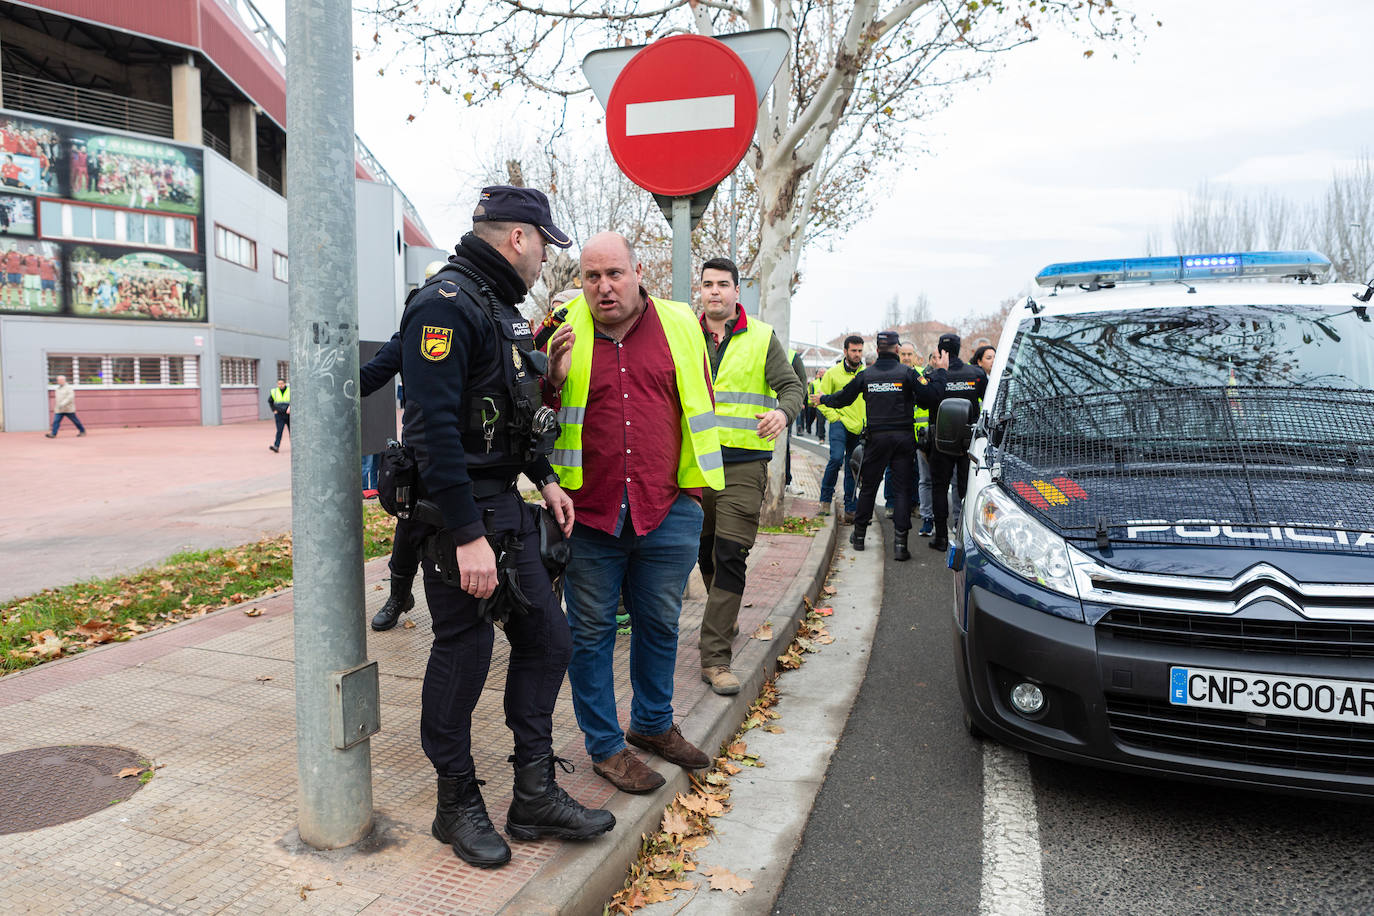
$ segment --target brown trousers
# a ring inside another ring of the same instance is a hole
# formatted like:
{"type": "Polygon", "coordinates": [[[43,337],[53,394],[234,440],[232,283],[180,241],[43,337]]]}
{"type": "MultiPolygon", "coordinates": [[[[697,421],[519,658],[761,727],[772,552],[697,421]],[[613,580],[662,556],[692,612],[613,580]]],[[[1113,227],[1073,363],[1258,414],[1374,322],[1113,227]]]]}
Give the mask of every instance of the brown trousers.
{"type": "Polygon", "coordinates": [[[722,490],[703,489],[704,518],[699,553],[699,564],[708,595],[699,641],[702,668],[730,664],[732,656],[732,641],[738,631],[737,621],[745,585],[747,557],[756,539],[762,500],[767,479],[767,459],[724,464],[725,486],[722,490]]]}

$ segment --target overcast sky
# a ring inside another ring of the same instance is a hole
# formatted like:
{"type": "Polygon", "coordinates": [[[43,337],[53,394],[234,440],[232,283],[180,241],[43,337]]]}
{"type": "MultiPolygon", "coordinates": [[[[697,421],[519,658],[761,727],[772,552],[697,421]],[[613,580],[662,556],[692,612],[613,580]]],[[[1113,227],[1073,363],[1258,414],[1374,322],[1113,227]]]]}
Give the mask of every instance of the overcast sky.
{"type": "MultiPolygon", "coordinates": [[[[1052,35],[1006,55],[990,79],[962,90],[950,108],[923,123],[913,145],[929,150],[867,193],[873,209],[846,237],[806,252],[801,287],[793,301],[793,338],[875,328],[893,294],[908,303],[922,290],[930,297],[934,316],[946,320],[988,311],[1004,298],[1022,293],[1037,270],[1054,261],[1142,254],[1150,232],[1172,253],[1171,222],[1189,193],[1205,181],[1245,191],[1269,188],[1305,202],[1322,194],[1334,168],[1374,149],[1374,97],[1369,44],[1374,31],[1374,1],[1336,0],[1310,4],[1283,0],[1124,0],[1149,25],[1136,53],[1113,60],[1107,47],[1085,60],[1083,43],[1052,35]]],[[[478,114],[440,95],[426,103],[410,76],[376,74],[381,62],[365,53],[355,72],[356,129],[417,207],[440,247],[446,247],[467,228],[475,193],[468,176],[502,113],[478,114]]],[[[280,24],[285,0],[259,0],[262,11],[280,24]]],[[[372,31],[360,21],[354,34],[358,43],[372,31]]]]}

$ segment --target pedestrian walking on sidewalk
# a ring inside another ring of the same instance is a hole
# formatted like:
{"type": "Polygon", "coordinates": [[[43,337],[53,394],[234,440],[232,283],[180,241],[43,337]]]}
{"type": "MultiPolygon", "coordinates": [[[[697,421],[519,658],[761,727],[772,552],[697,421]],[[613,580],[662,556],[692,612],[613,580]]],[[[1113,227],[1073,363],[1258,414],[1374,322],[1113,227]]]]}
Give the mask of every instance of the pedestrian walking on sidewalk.
{"type": "Polygon", "coordinates": [[[567,319],[549,341],[551,361],[569,360],[570,370],[556,400],[562,423],[553,463],[577,510],[564,591],[574,642],[569,673],[574,709],[596,772],[625,792],[649,792],[665,781],[633,754],[627,742],[691,770],[708,766],[710,757],[684,739],[673,719],[674,676],[682,595],[697,557],[702,527],[701,489],[725,486],[706,351],[700,324],[687,304],[651,298],[642,285],[642,268],[629,241],[610,231],[589,238],[581,250],[582,299],[569,304],[567,319]],[[613,660],[617,609],[622,583],[628,592],[625,604],[631,617],[630,682],[633,695],[628,733],[622,730],[617,715],[613,660]]]}
{"type": "Polygon", "coordinates": [[[866,405],[865,447],[860,475],[860,489],[850,542],[856,550],[863,551],[866,529],[871,519],[878,489],[886,471],[890,469],[895,490],[894,539],[894,558],[901,561],[910,559],[908,540],[911,521],[910,505],[916,441],[913,419],[916,407],[930,408],[937,405],[945,389],[945,369],[948,359],[942,353],[931,379],[927,380],[915,369],[900,363],[898,356],[899,337],[894,331],[878,332],[876,341],[877,357],[874,365],[861,370],[840,392],[817,397],[820,404],[830,408],[844,408],[862,396],[866,405]]]}
{"type": "MultiPolygon", "coordinates": [[[[858,443],[865,424],[865,405],[862,397],[841,410],[827,406],[816,397],[812,397],[823,417],[829,424],[829,458],[822,477],[820,492],[820,513],[825,516],[830,511],[838,476],[843,470],[844,523],[852,524],[857,505],[854,473],[850,465],[850,457],[858,443]]],[[[826,371],[821,381],[820,395],[833,394],[843,389],[864,366],[863,361],[864,340],[856,334],[845,338],[843,360],[826,371]]]]}
{"type": "Polygon", "coordinates": [[[471,752],[471,717],[489,672],[494,639],[493,617],[505,619],[504,633],[510,645],[505,692],[505,720],[514,737],[514,797],[507,815],[506,832],[515,839],[593,839],[614,827],[611,812],[585,808],[556,785],[556,765],[571,766],[554,755],[551,717],[572,650],[568,627],[540,552],[540,507],[525,503],[515,486],[521,472],[533,480],[565,536],[573,529],[573,507],[549,464],[551,413],[541,409],[541,376],[558,386],[567,370],[567,359],[552,368],[535,349],[529,323],[516,308],[540,275],[547,243],[567,248],[572,242],[554,225],[546,197],[538,190],[496,185],[482,190],[470,233],[464,235],[447,264],[409,298],[401,323],[402,371],[405,379],[404,436],[418,467],[425,496],[444,525],[427,543],[424,582],[434,639],[422,689],[421,744],[437,774],[437,810],[431,833],[468,863],[482,867],[504,866],[512,852],[489,820],[471,752]]]}
{"type": "Polygon", "coordinates": [[[75,411],[75,393],[73,387],[69,384],[65,375],[57,375],[56,380],[56,386],[54,394],[54,415],[50,431],[44,436],[48,438],[55,438],[62,420],[67,417],[77,428],[79,437],[85,436],[86,432],[75,411]]]}
{"type": "Polygon", "coordinates": [[[286,379],[278,379],[276,386],[269,391],[268,399],[274,418],[276,426],[275,442],[268,448],[275,453],[279,451],[283,430],[289,430],[290,424],[290,389],[286,379]]]}
{"type": "Polygon", "coordinates": [[[775,441],[802,409],[804,386],[771,326],[747,315],[738,303],[738,268],[727,258],[712,258],[703,264],[700,283],[701,323],[714,384],[716,423],[724,468],[724,489],[703,491],[704,516],[698,562],[708,594],[699,639],[702,678],[718,695],[738,694],[742,684],[731,668],[732,646],[746,581],[747,558],[756,539],[759,516],[775,441]]]}

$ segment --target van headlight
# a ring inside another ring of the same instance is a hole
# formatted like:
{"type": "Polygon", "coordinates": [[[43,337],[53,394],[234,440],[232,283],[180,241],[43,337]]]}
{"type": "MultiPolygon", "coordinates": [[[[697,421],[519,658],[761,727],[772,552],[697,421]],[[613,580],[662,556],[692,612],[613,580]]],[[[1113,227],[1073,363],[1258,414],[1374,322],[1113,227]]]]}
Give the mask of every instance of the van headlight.
{"type": "Polygon", "coordinates": [[[1064,540],[1028,514],[1008,495],[995,486],[985,486],[974,497],[971,512],[966,515],[970,535],[980,548],[1013,573],[1047,588],[1075,598],[1079,597],[1070,549],[1064,540]]]}

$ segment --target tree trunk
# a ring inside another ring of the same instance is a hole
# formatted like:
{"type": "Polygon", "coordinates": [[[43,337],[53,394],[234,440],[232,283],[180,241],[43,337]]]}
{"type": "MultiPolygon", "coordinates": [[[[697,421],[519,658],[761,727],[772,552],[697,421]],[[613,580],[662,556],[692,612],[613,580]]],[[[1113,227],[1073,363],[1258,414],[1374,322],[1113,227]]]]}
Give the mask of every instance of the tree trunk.
{"type": "MultiPolygon", "coordinates": [[[[784,173],[772,174],[766,171],[758,174],[759,196],[765,209],[762,220],[759,258],[760,272],[760,313],[763,320],[771,324],[784,348],[790,348],[790,298],[795,259],[792,248],[794,240],[793,223],[797,173],[790,168],[784,173]]],[[[784,513],[783,500],[784,494],[786,434],[779,436],[769,468],[768,479],[760,516],[760,525],[776,526],[782,523],[784,513]]]]}

